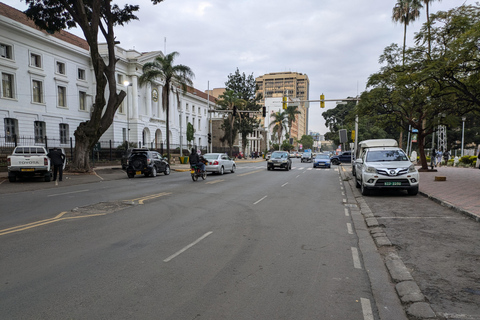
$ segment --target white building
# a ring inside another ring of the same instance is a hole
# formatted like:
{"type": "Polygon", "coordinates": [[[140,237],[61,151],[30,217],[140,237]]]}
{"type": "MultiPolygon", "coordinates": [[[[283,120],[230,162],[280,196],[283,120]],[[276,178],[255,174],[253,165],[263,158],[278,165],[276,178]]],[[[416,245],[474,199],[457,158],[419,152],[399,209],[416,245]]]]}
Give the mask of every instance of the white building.
{"type": "MultiPolygon", "coordinates": [[[[95,79],[89,53],[89,48],[86,41],[67,32],[62,31],[52,35],[37,29],[32,22],[21,12],[0,2],[0,71],[2,78],[0,86],[0,136],[4,136],[7,143],[12,142],[15,137],[33,137],[36,144],[44,144],[46,136],[51,144],[69,147],[74,132],[80,122],[88,120],[95,92],[95,79]]],[[[166,142],[166,115],[161,102],[162,83],[140,87],[137,81],[142,73],[142,66],[163,53],[159,51],[142,53],[117,46],[115,52],[119,60],[116,65],[117,75],[117,90],[125,90],[127,95],[115,116],[112,124],[99,141],[112,141],[115,146],[127,141],[151,147],[157,147],[166,142]],[[123,81],[128,81],[131,85],[125,86],[123,81]]],[[[170,143],[187,145],[186,136],[187,123],[191,122],[195,130],[194,145],[207,146],[208,122],[208,108],[214,106],[215,98],[211,97],[209,104],[207,94],[190,87],[187,94],[172,92],[170,99],[170,143]]],[[[106,45],[101,45],[100,51],[106,54],[106,45]]]]}

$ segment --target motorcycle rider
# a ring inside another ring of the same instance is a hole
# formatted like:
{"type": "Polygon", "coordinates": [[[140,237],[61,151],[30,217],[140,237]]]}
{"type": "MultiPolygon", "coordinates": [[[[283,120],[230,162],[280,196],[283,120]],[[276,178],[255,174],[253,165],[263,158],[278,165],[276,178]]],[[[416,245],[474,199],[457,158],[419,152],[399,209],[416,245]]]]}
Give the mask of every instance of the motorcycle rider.
{"type": "Polygon", "coordinates": [[[201,169],[202,173],[205,172],[205,165],[206,159],[201,155],[201,151],[199,149],[198,151],[194,148],[192,148],[190,157],[189,162],[191,167],[194,165],[198,166],[201,169]]]}

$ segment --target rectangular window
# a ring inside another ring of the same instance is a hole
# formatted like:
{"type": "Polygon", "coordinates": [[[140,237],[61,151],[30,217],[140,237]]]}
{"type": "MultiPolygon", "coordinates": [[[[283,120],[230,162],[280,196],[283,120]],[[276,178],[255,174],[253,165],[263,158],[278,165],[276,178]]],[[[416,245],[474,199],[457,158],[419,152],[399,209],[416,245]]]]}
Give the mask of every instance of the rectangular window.
{"type": "Polygon", "coordinates": [[[0,57],[8,59],[13,59],[12,48],[12,46],[6,44],[0,43],[0,57]]]}
{"type": "Polygon", "coordinates": [[[68,142],[69,131],[69,127],[68,124],[62,123],[59,124],[60,142],[62,144],[67,144],[68,142]]]}
{"type": "Polygon", "coordinates": [[[43,103],[43,93],[42,82],[37,80],[33,80],[32,83],[32,91],[33,102],[39,103],[43,103]]]}
{"type": "Polygon", "coordinates": [[[56,65],[56,72],[59,74],[65,75],[65,63],[59,62],[57,60],[56,65]]]}
{"type": "Polygon", "coordinates": [[[79,110],[86,111],[86,92],[82,91],[79,91],[79,110]]]}
{"type": "Polygon", "coordinates": [[[37,54],[31,53],[30,58],[30,65],[34,67],[40,68],[42,67],[41,60],[41,56],[37,54]]]}
{"type": "Polygon", "coordinates": [[[189,105],[187,102],[186,106],[186,110],[188,113],[189,109],[189,105]]]}
{"type": "Polygon", "coordinates": [[[17,120],[15,119],[9,118],[5,118],[4,121],[5,132],[6,142],[15,142],[15,137],[17,133],[17,120]]]}
{"type": "Polygon", "coordinates": [[[2,73],[2,97],[7,98],[14,98],[14,94],[13,87],[14,83],[13,82],[13,76],[12,74],[2,73]]]}
{"type": "Polygon", "coordinates": [[[45,131],[45,122],[41,121],[35,121],[34,124],[34,133],[35,143],[44,143],[45,131]]]}
{"type": "Polygon", "coordinates": [[[117,74],[117,84],[120,85],[124,85],[123,75],[121,74],[117,74]]]}
{"type": "Polygon", "coordinates": [[[201,121],[199,118],[198,123],[198,128],[197,126],[198,131],[201,131],[201,121]]]}
{"type": "Polygon", "coordinates": [[[124,106],[124,102],[123,100],[118,109],[118,113],[123,114],[125,113],[124,106]]]}
{"type": "Polygon", "coordinates": [[[79,67],[78,71],[78,75],[77,75],[79,80],[85,80],[86,78],[85,70],[84,69],[80,69],[79,67]]]}
{"type": "Polygon", "coordinates": [[[60,86],[58,86],[58,106],[61,107],[66,107],[66,87],[60,86]]]}

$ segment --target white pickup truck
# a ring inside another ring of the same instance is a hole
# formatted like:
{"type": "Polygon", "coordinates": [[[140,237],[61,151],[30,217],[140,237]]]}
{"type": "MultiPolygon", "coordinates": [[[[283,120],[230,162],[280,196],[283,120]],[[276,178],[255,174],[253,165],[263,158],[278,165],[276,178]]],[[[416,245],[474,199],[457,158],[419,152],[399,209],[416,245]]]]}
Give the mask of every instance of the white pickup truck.
{"type": "Polygon", "coordinates": [[[39,176],[43,176],[45,182],[51,181],[52,174],[50,160],[47,155],[47,151],[44,147],[38,146],[17,146],[14,150],[12,155],[7,157],[8,173],[8,178],[10,182],[15,182],[17,178],[39,176]]]}

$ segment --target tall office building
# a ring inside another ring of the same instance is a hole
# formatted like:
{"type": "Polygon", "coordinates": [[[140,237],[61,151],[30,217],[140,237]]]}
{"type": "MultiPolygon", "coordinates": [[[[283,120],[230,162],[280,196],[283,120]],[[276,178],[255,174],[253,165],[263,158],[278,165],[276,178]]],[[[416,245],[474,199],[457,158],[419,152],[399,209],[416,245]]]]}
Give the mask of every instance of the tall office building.
{"type": "MultiPolygon", "coordinates": [[[[285,95],[292,99],[307,100],[309,99],[309,80],[307,75],[305,74],[294,72],[274,72],[256,78],[258,89],[257,93],[261,93],[264,99],[281,97],[285,95]]],[[[291,137],[299,139],[304,135],[308,134],[308,102],[306,103],[301,103],[298,108],[301,114],[297,114],[296,121],[292,124],[291,133],[291,137]]],[[[266,100],[262,100],[262,104],[264,104],[266,100]]]]}

